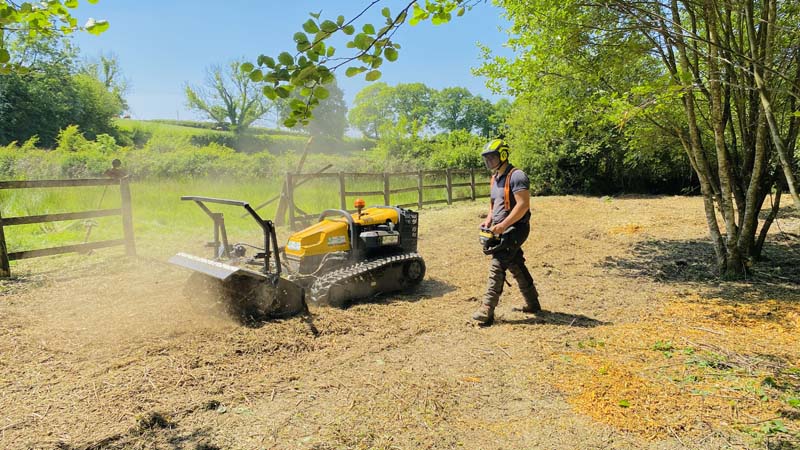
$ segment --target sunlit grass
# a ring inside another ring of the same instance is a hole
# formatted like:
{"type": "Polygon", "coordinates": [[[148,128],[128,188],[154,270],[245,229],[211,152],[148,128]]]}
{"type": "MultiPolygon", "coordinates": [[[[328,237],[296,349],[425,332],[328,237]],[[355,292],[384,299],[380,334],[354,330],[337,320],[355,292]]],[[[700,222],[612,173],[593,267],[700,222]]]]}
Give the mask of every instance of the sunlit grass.
{"type": "MultiPolygon", "coordinates": [[[[189,195],[241,200],[255,207],[278,195],[283,184],[284,179],[236,180],[197,179],[180,181],[161,180],[131,183],[134,230],[137,240],[157,240],[179,235],[211,235],[213,228],[211,220],[194,202],[180,200],[181,196],[189,195]]],[[[119,186],[98,187],[80,187],[2,190],[0,194],[0,211],[3,218],[104,209],[121,208],[119,186]]],[[[8,252],[122,238],[122,221],[118,215],[87,220],[65,221],[5,227],[8,252]]],[[[307,181],[295,189],[295,201],[298,208],[307,214],[317,214],[324,210],[341,208],[338,178],[326,178],[307,181]]],[[[223,214],[229,235],[258,235],[260,229],[242,208],[215,204],[208,207],[223,214]]],[[[345,177],[347,192],[384,191],[383,176],[368,176],[345,177]]],[[[417,175],[390,178],[390,189],[416,188],[418,183],[417,175]]],[[[418,200],[418,192],[391,193],[390,204],[415,204],[418,200]]],[[[363,198],[367,205],[385,205],[383,194],[373,195],[347,196],[346,208],[350,210],[356,197],[363,198]]],[[[446,189],[425,189],[424,201],[441,200],[446,199],[446,189]]],[[[257,211],[264,219],[274,219],[279,201],[274,201],[257,211]]],[[[454,188],[453,198],[470,197],[470,187],[454,188]]],[[[443,177],[426,176],[423,183],[427,186],[445,183],[443,177]]],[[[453,183],[469,182],[469,177],[454,177],[453,183]]],[[[479,186],[478,195],[485,195],[489,187],[479,186]]]]}

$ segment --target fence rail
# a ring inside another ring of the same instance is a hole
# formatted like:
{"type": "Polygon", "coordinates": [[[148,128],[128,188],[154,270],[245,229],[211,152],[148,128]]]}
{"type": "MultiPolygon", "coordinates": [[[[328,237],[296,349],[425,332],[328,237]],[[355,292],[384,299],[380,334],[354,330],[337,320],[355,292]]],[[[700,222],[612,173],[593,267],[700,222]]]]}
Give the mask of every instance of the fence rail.
{"type": "Polygon", "coordinates": [[[133,227],[130,186],[127,178],[117,179],[105,178],[103,179],[45,180],[17,181],[0,181],[0,190],[36,188],[49,188],[103,186],[118,185],[120,188],[121,208],[72,212],[4,218],[0,215],[0,277],[10,277],[10,261],[74,252],[82,252],[102,248],[125,245],[127,255],[134,256],[136,252],[133,227]],[[34,249],[8,253],[5,235],[5,227],[11,226],[111,216],[120,215],[122,219],[122,225],[124,238],[92,242],[40,249],[34,249]]]}
{"type": "MultiPolygon", "coordinates": [[[[305,182],[316,179],[338,179],[339,209],[354,212],[353,208],[348,208],[348,198],[364,196],[383,196],[384,205],[392,205],[392,197],[403,193],[417,192],[417,202],[398,204],[399,207],[416,207],[421,209],[424,205],[445,204],[451,204],[456,202],[488,197],[488,194],[477,195],[477,187],[490,186],[489,182],[476,182],[475,169],[453,170],[446,170],[412,171],[389,173],[340,172],[336,173],[287,173],[285,185],[289,225],[293,229],[297,228],[298,223],[305,223],[316,219],[319,214],[309,214],[297,207],[295,200],[295,194],[298,187],[305,182]],[[347,178],[371,178],[383,181],[383,188],[379,190],[348,190],[347,178]],[[416,177],[416,186],[408,187],[392,188],[392,180],[403,178],[407,180],[411,177],[416,177]],[[441,199],[425,200],[424,194],[432,192],[441,194],[444,189],[445,198],[441,199]],[[454,188],[464,188],[469,187],[469,195],[464,197],[454,197],[454,188]],[[469,176],[470,182],[453,183],[453,176],[469,176]],[[425,184],[426,178],[436,177],[445,183],[425,184]]],[[[278,222],[283,219],[277,218],[278,222]]]]}

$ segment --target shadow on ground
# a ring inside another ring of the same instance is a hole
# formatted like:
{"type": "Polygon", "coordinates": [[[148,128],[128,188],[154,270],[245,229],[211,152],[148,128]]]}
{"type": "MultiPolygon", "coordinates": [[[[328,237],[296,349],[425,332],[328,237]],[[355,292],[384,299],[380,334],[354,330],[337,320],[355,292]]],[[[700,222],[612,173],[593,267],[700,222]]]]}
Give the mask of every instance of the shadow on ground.
{"type": "Polygon", "coordinates": [[[683,283],[694,284],[710,290],[706,291],[708,296],[716,296],[739,301],[754,301],[767,298],[792,301],[800,300],[800,239],[784,234],[775,237],[764,245],[762,259],[753,265],[743,280],[724,281],[716,274],[715,257],[711,243],[705,240],[652,240],[640,242],[633,246],[627,257],[608,257],[598,266],[604,269],[617,271],[624,276],[637,279],[648,278],[653,281],[667,283],[683,283]]]}
{"type": "Polygon", "coordinates": [[[553,311],[544,311],[534,316],[527,317],[522,319],[500,319],[496,323],[517,324],[538,324],[561,325],[583,328],[591,328],[599,326],[612,324],[610,322],[606,322],[578,314],[565,313],[553,311]]]}
{"type": "Polygon", "coordinates": [[[375,304],[389,304],[397,302],[415,302],[431,298],[442,296],[455,290],[454,286],[446,282],[436,279],[425,279],[415,288],[407,292],[403,292],[381,293],[368,298],[350,302],[345,308],[353,305],[366,303],[375,304]]]}

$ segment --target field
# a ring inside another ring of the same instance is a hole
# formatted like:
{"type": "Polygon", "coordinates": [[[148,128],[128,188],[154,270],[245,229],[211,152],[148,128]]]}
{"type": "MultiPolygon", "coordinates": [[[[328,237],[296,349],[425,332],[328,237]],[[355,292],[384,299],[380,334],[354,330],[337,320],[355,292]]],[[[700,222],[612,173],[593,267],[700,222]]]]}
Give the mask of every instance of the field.
{"type": "MultiPolygon", "coordinates": [[[[181,295],[188,273],[165,262],[176,250],[199,251],[211,232],[198,215],[175,227],[163,218],[174,198],[166,198],[149,212],[136,212],[138,257],[127,259],[119,248],[78,255],[22,261],[11,268],[17,277],[2,282],[0,300],[0,448],[120,449],[135,448],[219,449],[448,448],[491,449],[526,448],[800,448],[800,217],[787,210],[769,239],[765,262],[744,282],[720,282],[710,273],[712,256],[699,197],[543,197],[533,199],[533,229],[524,249],[548,313],[533,317],[511,310],[523,302],[515,286],[505,290],[494,326],[479,328],[468,321],[485,287],[488,261],[479,251],[475,229],[486,207],[483,201],[421,210],[420,251],[429,267],[426,279],[416,292],[383,296],[342,310],[311,306],[317,337],[299,317],[242,328],[209,305],[181,295]]],[[[235,222],[233,230],[252,240],[257,237],[235,222]]]]}

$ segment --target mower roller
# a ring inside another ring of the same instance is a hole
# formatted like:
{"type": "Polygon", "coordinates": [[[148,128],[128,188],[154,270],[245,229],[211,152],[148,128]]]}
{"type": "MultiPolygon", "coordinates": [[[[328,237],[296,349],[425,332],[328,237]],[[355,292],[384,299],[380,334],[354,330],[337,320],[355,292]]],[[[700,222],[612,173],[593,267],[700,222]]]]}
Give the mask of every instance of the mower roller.
{"type": "Polygon", "coordinates": [[[169,261],[194,272],[188,280],[185,293],[189,296],[205,295],[219,300],[230,313],[246,322],[285,317],[308,311],[307,300],[320,304],[342,307],[354,300],[369,298],[379,294],[411,289],[423,280],[426,268],[424,261],[417,251],[418,213],[401,207],[382,206],[364,207],[363,199],[355,201],[356,213],[335,209],[323,211],[315,224],[291,235],[285,247],[278,247],[273,221],[262,219],[248,203],[243,201],[184,195],[182,200],[195,202],[212,220],[214,225],[214,240],[206,245],[215,252],[210,259],[183,253],[176,254],[169,261]],[[243,243],[229,244],[223,214],[209,210],[208,203],[243,207],[255,220],[263,231],[263,248],[243,243]],[[258,251],[251,256],[247,255],[248,247],[258,251]]]}

